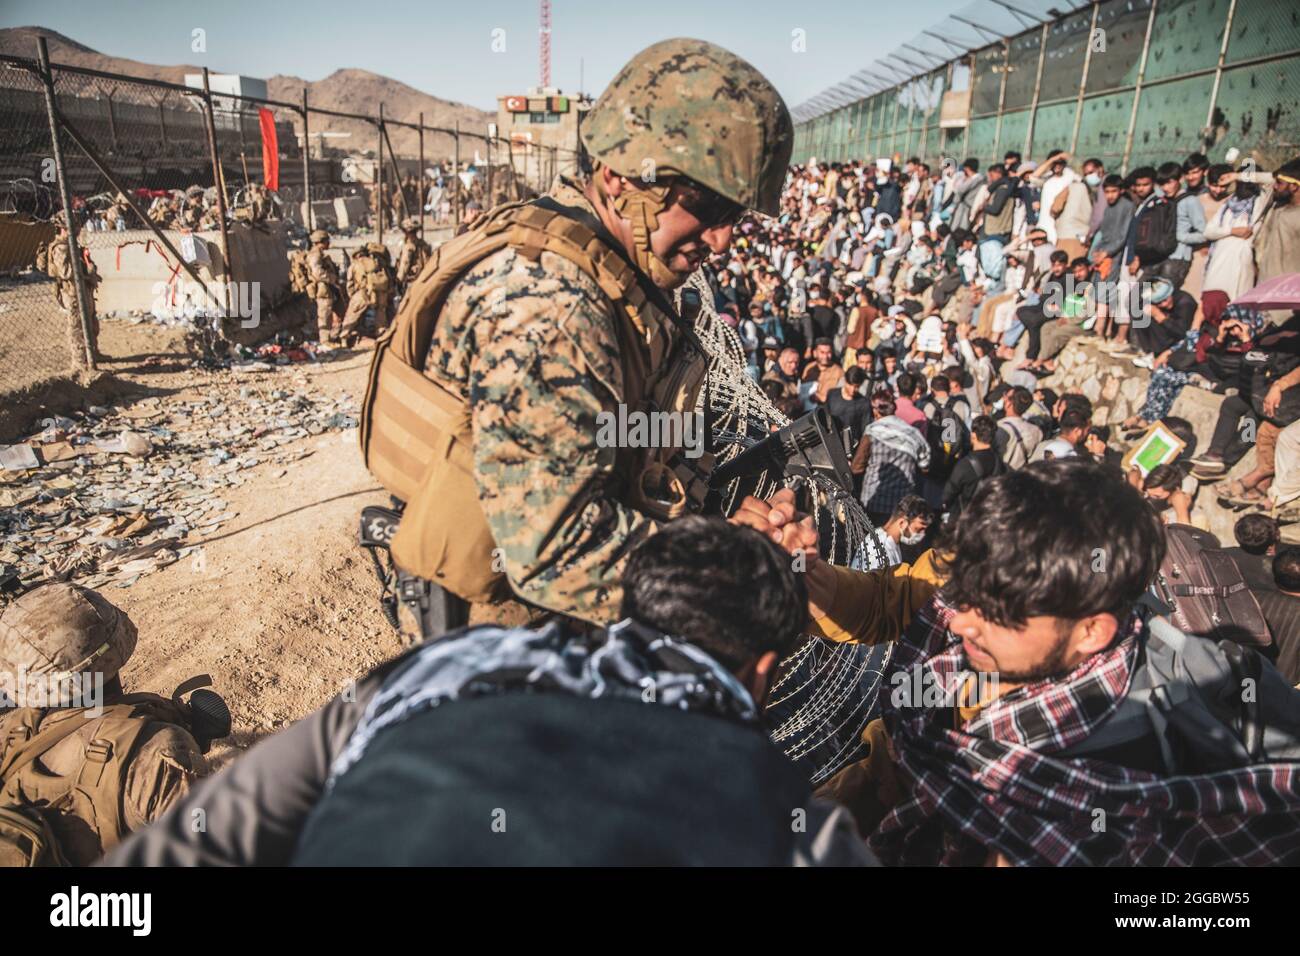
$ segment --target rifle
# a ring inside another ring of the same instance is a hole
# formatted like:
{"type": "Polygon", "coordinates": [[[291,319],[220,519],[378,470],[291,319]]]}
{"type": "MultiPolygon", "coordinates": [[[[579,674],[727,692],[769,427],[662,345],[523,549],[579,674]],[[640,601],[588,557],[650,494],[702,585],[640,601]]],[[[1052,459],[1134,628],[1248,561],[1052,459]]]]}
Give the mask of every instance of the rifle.
{"type": "Polygon", "coordinates": [[[824,406],[793,421],[754,444],[729,461],[715,469],[710,480],[711,488],[720,488],[734,479],[770,471],[783,477],[822,478],[833,482],[852,497],[853,491],[853,478],[844,448],[835,430],[832,418],[824,406]]]}

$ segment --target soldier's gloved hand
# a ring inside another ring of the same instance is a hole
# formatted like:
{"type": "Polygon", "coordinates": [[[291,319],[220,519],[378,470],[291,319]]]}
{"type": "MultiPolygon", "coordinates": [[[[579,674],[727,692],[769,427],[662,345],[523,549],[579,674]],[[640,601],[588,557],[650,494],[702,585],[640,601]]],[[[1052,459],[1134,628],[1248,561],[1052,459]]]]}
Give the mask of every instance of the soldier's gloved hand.
{"type": "Polygon", "coordinates": [[[818,536],[811,517],[796,511],[794,490],[782,488],[765,501],[748,495],[729,520],[734,523],[750,527],[765,535],[781,548],[793,555],[803,551],[805,563],[808,567],[819,560],[818,536]]]}

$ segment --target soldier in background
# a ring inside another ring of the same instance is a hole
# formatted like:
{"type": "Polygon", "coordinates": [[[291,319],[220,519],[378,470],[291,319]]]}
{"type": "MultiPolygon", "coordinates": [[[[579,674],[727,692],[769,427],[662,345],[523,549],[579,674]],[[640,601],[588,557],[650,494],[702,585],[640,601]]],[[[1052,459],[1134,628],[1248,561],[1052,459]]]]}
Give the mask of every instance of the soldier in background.
{"type": "Polygon", "coordinates": [[[456,230],[456,235],[460,235],[468,231],[482,214],[483,210],[482,204],[476,199],[472,199],[466,203],[461,215],[461,221],[456,230]]]}
{"type": "Polygon", "coordinates": [[[407,286],[417,277],[432,253],[431,245],[419,237],[419,221],[414,218],[407,218],[400,224],[405,238],[396,265],[396,278],[399,289],[404,292],[407,286]]]}
{"type": "Polygon", "coordinates": [[[328,253],[330,239],[327,232],[318,228],[310,234],[311,250],[307,253],[306,262],[309,280],[307,291],[316,304],[317,334],[320,345],[327,348],[333,344],[335,328],[338,324],[337,302],[342,296],[342,283],[338,267],[328,253]]]}
{"type": "Polygon", "coordinates": [[[387,250],[379,243],[369,243],[355,251],[347,277],[348,304],[340,332],[340,341],[347,348],[355,344],[363,320],[368,310],[374,308],[376,335],[388,326],[390,294],[392,286],[387,264],[387,250]]]}
{"type": "Polygon", "coordinates": [[[131,212],[129,204],[126,198],[122,193],[118,191],[113,202],[105,212],[104,217],[107,228],[111,231],[124,231],[129,228],[129,223],[131,212]]]}
{"type": "MultiPolygon", "coordinates": [[[[74,274],[69,250],[66,214],[60,210],[50,220],[56,225],[56,235],[52,241],[40,245],[36,252],[36,268],[44,272],[55,280],[55,300],[60,309],[70,314],[77,314],[78,307],[74,274]]],[[[87,251],[83,249],[82,253],[84,278],[86,283],[92,335],[98,336],[98,323],[95,305],[95,294],[101,278],[87,251]]]]}
{"type": "MultiPolygon", "coordinates": [[[[137,629],[126,614],[96,592],[70,583],[47,584],[18,598],[0,617],[0,698],[5,704],[0,716],[0,865],[90,864],[132,832],[157,819],[186,794],[201,765],[201,729],[190,706],[151,693],[125,693],[118,675],[136,647],[137,629]]],[[[213,736],[229,733],[228,725],[213,736]]]]}

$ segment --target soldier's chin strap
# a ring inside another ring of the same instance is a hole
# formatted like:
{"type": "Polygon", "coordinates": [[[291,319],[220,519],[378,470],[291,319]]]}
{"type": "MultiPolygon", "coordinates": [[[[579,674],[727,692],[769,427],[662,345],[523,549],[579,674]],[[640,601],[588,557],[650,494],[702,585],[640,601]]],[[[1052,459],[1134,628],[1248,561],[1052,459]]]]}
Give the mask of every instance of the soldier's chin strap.
{"type": "Polygon", "coordinates": [[[598,193],[611,204],[620,217],[629,221],[633,231],[633,247],[631,257],[639,270],[650,277],[659,289],[674,289],[684,284],[690,276],[676,273],[653,251],[650,237],[657,227],[659,214],[667,208],[670,186],[657,184],[625,189],[616,198],[607,192],[600,177],[596,175],[593,180],[598,193]]]}

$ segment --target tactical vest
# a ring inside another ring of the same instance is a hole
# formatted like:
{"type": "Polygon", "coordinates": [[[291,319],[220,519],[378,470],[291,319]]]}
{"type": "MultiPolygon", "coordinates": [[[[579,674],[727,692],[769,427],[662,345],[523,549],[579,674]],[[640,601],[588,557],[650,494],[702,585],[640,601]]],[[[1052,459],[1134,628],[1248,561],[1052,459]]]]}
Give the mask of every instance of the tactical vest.
{"type": "MultiPolygon", "coordinates": [[[[388,491],[408,504],[390,548],[395,564],[408,573],[432,581],[470,602],[495,602],[511,597],[511,587],[493,559],[494,541],[480,503],[474,475],[471,412],[466,400],[423,374],[438,315],[455,283],[478,262],[507,246],[536,262],[544,250],[564,257],[592,279],[613,304],[624,385],[621,401],[629,411],[693,413],[707,372],[708,356],[693,333],[683,327],[648,320],[649,302],[636,269],[586,224],[532,202],[500,205],[467,232],[434,250],[417,280],[413,283],[392,326],[377,341],[361,417],[360,440],[367,468],[388,491]]],[[[708,452],[689,462],[674,448],[617,448],[614,466],[614,494],[628,505],[662,521],[701,508],[713,459],[708,452]]],[[[709,422],[702,429],[707,443],[709,422]]]]}
{"type": "MultiPolygon", "coordinates": [[[[124,819],[123,801],[134,756],[146,730],[160,723],[176,725],[188,731],[190,721],[183,707],[157,695],[142,693],[122,696],[119,702],[104,706],[101,716],[87,719],[84,708],[56,709],[22,708],[9,712],[0,724],[0,806],[10,811],[6,823],[13,824],[21,812],[44,823],[57,839],[59,852],[75,865],[87,865],[120,842],[129,832],[124,819]],[[81,736],[83,760],[76,774],[58,775],[39,765],[39,759],[68,737],[81,736]]],[[[6,846],[0,856],[12,856],[13,846],[6,846]]],[[[40,842],[38,835],[32,834],[32,843],[40,842]]]]}

